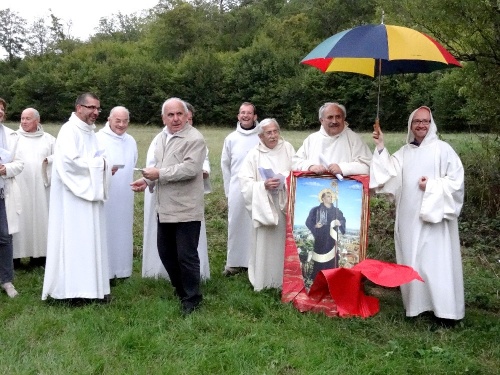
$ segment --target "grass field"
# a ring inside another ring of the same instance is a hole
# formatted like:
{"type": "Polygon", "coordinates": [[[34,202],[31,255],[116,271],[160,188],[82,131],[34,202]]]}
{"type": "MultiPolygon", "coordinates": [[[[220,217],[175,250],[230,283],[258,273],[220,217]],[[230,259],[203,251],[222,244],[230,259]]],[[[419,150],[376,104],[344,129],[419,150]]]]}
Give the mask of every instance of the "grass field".
{"type": "MultiPolygon", "coordinates": [[[[141,263],[143,195],[136,195],[134,230],[135,252],[133,276],[112,287],[113,302],[109,305],[93,304],[73,308],[63,303],[41,301],[43,269],[22,269],[16,272],[15,284],[21,295],[11,301],[4,293],[0,295],[0,374],[291,374],[497,374],[500,367],[500,352],[498,342],[500,335],[498,250],[485,240],[482,249],[472,246],[463,248],[466,297],[466,317],[457,327],[450,329],[439,328],[427,318],[405,319],[399,290],[366,285],[368,292],[380,299],[380,313],[369,319],[339,319],[311,313],[301,314],[290,305],[281,303],[279,291],[253,292],[245,273],[228,279],[221,275],[226,255],[227,207],[222,188],[220,157],[223,140],[233,129],[200,128],[206,139],[210,152],[212,192],[206,196],[206,220],[212,278],[203,285],[204,306],[186,318],[181,316],[179,305],[169,284],[163,280],[141,279],[141,263]]],[[[380,235],[394,223],[371,217],[369,257],[393,261],[392,237],[380,235]]],[[[132,125],[129,132],[137,141],[139,149],[139,166],[144,166],[147,147],[159,128],[132,125]]],[[[460,152],[467,152],[478,145],[475,135],[462,135],[443,136],[460,152]]],[[[298,148],[309,132],[283,131],[282,136],[298,148]]],[[[386,134],[388,147],[392,152],[404,142],[406,134],[386,134]]],[[[55,135],[59,127],[47,124],[45,130],[55,135]]],[[[372,149],[370,134],[363,134],[364,138],[372,149]]],[[[373,212],[379,212],[380,206],[374,201],[373,212]]]]}

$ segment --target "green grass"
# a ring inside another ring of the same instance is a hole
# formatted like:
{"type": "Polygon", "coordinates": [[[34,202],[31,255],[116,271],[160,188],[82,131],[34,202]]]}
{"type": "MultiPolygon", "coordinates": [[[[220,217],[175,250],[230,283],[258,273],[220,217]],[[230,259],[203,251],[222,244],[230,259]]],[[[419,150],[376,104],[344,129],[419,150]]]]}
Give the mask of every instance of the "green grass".
{"type": "MultiPolygon", "coordinates": [[[[3,292],[0,296],[0,374],[436,374],[496,374],[500,365],[498,340],[500,336],[499,309],[498,247],[493,247],[495,230],[489,239],[473,241],[463,250],[466,297],[466,318],[454,329],[439,328],[426,318],[406,319],[399,290],[366,285],[367,292],[380,298],[380,313],[369,319],[328,318],[320,314],[300,313],[289,304],[281,304],[279,292],[272,290],[254,293],[245,273],[227,279],[221,275],[225,260],[227,220],[227,207],[222,188],[220,157],[223,139],[232,129],[201,128],[210,149],[212,192],[206,196],[206,217],[212,278],[202,286],[205,299],[202,309],[183,319],[171,286],[163,280],[142,279],[140,274],[142,237],[142,195],[136,195],[134,231],[135,235],[134,275],[112,287],[113,302],[108,305],[94,304],[78,307],[70,307],[64,303],[40,301],[44,271],[23,269],[16,272],[15,284],[21,295],[11,301],[3,292]]],[[[373,198],[368,257],[393,260],[392,232],[393,222],[386,214],[392,208],[386,201],[373,198]]],[[[138,142],[140,157],[138,165],[144,165],[146,149],[159,128],[132,125],[129,132],[138,142]]],[[[464,135],[456,135],[446,139],[457,149],[479,146],[471,137],[464,146],[464,135]]],[[[283,136],[298,148],[308,133],[283,131],[283,136]]],[[[392,152],[401,145],[406,135],[386,134],[388,147],[392,152]]],[[[56,135],[58,127],[47,125],[46,131],[56,135]]],[[[370,134],[362,134],[371,147],[370,134]]]]}

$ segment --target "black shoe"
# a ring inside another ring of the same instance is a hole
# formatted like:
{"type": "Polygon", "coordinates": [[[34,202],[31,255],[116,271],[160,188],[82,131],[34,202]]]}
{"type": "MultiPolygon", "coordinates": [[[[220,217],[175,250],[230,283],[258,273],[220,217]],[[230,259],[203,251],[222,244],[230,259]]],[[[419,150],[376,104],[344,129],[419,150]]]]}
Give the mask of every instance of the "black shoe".
{"type": "Polygon", "coordinates": [[[13,259],[13,265],[14,269],[20,269],[22,266],[21,258],[15,258],[17,259],[13,259]]]}
{"type": "Polygon", "coordinates": [[[195,310],[199,309],[201,305],[201,301],[197,303],[182,303],[182,314],[183,316],[187,316],[194,312],[195,310]]]}
{"type": "Polygon", "coordinates": [[[103,299],[99,299],[99,302],[103,304],[107,304],[111,303],[112,299],[112,298],[111,294],[106,294],[103,299]]]}
{"type": "Polygon", "coordinates": [[[41,257],[37,258],[30,258],[29,266],[34,268],[37,267],[45,267],[46,261],[46,257],[41,257]]]}
{"type": "Polygon", "coordinates": [[[434,317],[434,322],[438,327],[447,328],[451,329],[452,328],[456,327],[461,321],[461,320],[448,319],[444,318],[434,317]]]}

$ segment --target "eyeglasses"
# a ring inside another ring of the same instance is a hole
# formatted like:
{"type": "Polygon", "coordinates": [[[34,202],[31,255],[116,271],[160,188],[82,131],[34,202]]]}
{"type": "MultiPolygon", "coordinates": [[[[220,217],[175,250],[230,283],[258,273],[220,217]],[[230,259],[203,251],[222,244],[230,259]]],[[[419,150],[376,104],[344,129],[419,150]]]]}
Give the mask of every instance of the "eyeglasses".
{"type": "Polygon", "coordinates": [[[430,120],[424,119],[422,120],[418,119],[414,119],[416,120],[412,120],[412,124],[417,125],[428,125],[430,124],[430,120]]]}
{"type": "Polygon", "coordinates": [[[100,113],[102,112],[102,108],[94,106],[95,105],[87,106],[89,105],[80,104],[80,106],[82,106],[93,111],[97,110],[99,114],[100,113]]]}

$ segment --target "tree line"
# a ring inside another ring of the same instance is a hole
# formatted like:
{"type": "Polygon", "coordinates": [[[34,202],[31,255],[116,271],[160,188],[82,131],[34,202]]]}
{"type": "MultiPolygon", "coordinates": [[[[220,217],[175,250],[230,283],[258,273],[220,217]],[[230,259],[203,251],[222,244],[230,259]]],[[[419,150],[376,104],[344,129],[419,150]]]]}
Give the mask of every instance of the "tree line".
{"type": "Polygon", "coordinates": [[[318,127],[317,110],[325,101],[339,101],[347,106],[349,124],[356,130],[370,130],[376,114],[378,80],[350,73],[324,73],[299,63],[317,44],[337,32],[363,24],[380,22],[383,9],[386,23],[414,28],[435,37],[462,63],[463,68],[443,70],[427,74],[408,74],[382,77],[380,119],[385,129],[405,131],[409,112],[421,104],[432,107],[440,129],[448,131],[498,131],[500,110],[500,4],[492,0],[248,0],[244,1],[204,0],[187,1],[160,0],[155,7],[141,14],[125,15],[118,13],[101,19],[99,26],[89,40],[84,42],[72,37],[55,14],[34,20],[31,24],[9,8],[0,10],[0,45],[7,53],[0,63],[0,96],[8,100],[10,120],[18,120],[22,110],[29,106],[37,108],[45,122],[62,122],[68,118],[78,94],[90,90],[100,96],[105,116],[115,105],[123,105],[130,109],[132,123],[159,123],[161,103],[169,96],[178,96],[195,105],[197,121],[205,125],[234,126],[239,103],[250,100],[256,105],[259,118],[275,117],[285,129],[304,129],[318,127]]]}

